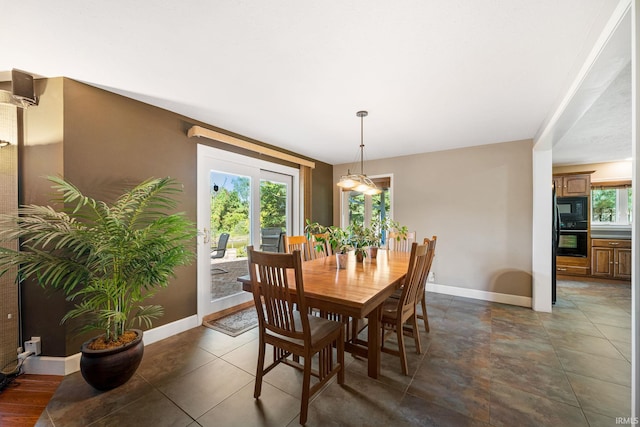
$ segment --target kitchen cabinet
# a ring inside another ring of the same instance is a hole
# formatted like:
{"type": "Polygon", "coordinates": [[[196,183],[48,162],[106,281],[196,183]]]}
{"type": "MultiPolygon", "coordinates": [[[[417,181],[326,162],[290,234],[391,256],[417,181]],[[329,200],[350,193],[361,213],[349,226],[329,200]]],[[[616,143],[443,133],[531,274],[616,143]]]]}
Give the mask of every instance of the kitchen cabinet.
{"type": "Polygon", "coordinates": [[[556,193],[556,197],[583,196],[590,196],[591,185],[590,184],[590,173],[581,173],[579,174],[553,175],[553,182],[555,183],[556,193]]]}
{"type": "Polygon", "coordinates": [[[585,257],[556,256],[556,270],[557,274],[564,275],[570,275],[587,276],[590,274],[589,259],[585,257]]]}
{"type": "Polygon", "coordinates": [[[624,280],[631,280],[631,240],[596,239],[592,239],[591,260],[591,275],[599,277],[624,280]]]}

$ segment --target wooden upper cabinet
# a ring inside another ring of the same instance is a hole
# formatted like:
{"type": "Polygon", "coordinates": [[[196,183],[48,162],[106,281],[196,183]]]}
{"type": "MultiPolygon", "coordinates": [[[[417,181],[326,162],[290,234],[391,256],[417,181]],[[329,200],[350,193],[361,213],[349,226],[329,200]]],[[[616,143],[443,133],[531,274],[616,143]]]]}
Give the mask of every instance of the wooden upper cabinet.
{"type": "Polygon", "coordinates": [[[554,175],[553,179],[556,189],[556,194],[558,197],[581,196],[589,196],[591,188],[590,185],[590,174],[586,173],[582,174],[554,175]]]}

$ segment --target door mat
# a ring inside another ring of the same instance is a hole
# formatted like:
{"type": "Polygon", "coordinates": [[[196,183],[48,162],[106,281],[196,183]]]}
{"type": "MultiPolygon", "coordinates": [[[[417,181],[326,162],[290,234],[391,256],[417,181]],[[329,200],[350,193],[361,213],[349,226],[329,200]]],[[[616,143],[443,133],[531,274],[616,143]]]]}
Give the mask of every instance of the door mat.
{"type": "Polygon", "coordinates": [[[255,307],[250,307],[216,320],[206,321],[205,320],[202,325],[226,334],[230,336],[235,337],[258,326],[258,319],[255,307]]]}

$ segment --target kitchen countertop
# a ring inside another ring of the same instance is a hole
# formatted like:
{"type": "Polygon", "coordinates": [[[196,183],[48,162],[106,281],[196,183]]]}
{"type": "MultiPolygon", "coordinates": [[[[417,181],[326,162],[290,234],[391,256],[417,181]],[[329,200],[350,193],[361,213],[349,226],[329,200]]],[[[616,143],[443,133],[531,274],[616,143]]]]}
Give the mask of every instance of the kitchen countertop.
{"type": "Polygon", "coordinates": [[[606,239],[619,239],[626,240],[631,239],[631,226],[615,226],[591,225],[591,238],[606,239]]]}

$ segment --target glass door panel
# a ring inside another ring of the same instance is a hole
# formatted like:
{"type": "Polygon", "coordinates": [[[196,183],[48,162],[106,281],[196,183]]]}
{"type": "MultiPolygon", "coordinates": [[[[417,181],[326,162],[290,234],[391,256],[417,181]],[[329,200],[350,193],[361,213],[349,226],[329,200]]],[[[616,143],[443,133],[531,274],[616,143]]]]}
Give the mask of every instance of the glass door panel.
{"type": "Polygon", "coordinates": [[[291,214],[291,196],[290,192],[292,176],[266,171],[261,171],[260,188],[260,247],[262,251],[277,252],[283,252],[283,234],[290,232],[291,214]]]}
{"type": "Polygon", "coordinates": [[[251,199],[250,195],[251,183],[251,177],[211,170],[209,184],[211,201],[210,230],[212,248],[211,263],[211,300],[214,305],[216,301],[239,294],[241,299],[245,296],[240,285],[236,280],[240,272],[246,274],[246,249],[251,239],[251,199]]]}

